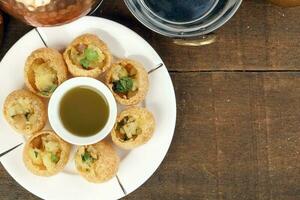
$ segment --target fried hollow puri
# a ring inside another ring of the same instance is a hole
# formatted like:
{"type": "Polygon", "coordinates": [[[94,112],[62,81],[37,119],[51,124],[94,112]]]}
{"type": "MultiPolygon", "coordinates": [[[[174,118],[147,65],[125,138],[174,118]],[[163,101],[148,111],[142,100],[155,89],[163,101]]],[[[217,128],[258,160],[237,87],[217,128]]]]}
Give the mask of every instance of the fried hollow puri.
{"type": "Polygon", "coordinates": [[[144,68],[141,64],[135,61],[127,59],[123,59],[116,63],[114,63],[106,75],[106,83],[107,85],[113,93],[116,99],[120,104],[127,105],[133,105],[137,104],[141,102],[145,99],[148,89],[149,85],[148,74],[144,68]]]}
{"type": "Polygon", "coordinates": [[[28,169],[30,171],[34,174],[40,176],[51,176],[56,174],[64,168],[68,161],[71,148],[71,145],[67,143],[60,138],[52,131],[42,131],[35,134],[27,141],[23,151],[23,158],[25,165],[28,169]]]}
{"type": "Polygon", "coordinates": [[[96,78],[110,67],[112,58],[111,54],[108,49],[107,45],[95,35],[89,34],[84,34],[74,39],[70,45],[68,46],[63,55],[68,67],[69,72],[74,76],[79,77],[77,76],[91,77],[96,78]]]}
{"type": "Polygon", "coordinates": [[[16,131],[29,136],[36,132],[40,130],[44,127],[47,120],[47,114],[46,107],[42,100],[37,96],[30,92],[25,90],[17,90],[8,95],[4,103],[3,109],[3,113],[7,121],[16,131]]]}
{"type": "Polygon", "coordinates": [[[90,182],[99,183],[107,181],[115,176],[117,172],[119,164],[119,158],[117,154],[113,148],[111,144],[103,141],[92,145],[84,146],[79,147],[76,153],[75,158],[75,163],[76,167],[79,172],[84,178],[90,182]]]}
{"type": "Polygon", "coordinates": [[[144,108],[132,107],[125,110],[120,113],[117,118],[117,121],[111,133],[112,141],[119,147],[125,149],[132,149],[144,144],[150,140],[153,134],[155,127],[155,121],[153,115],[148,110],[144,108]]]}
{"type": "Polygon", "coordinates": [[[49,48],[40,48],[31,53],[31,54],[27,59],[25,66],[25,73],[24,75],[25,79],[25,83],[29,90],[38,95],[42,97],[49,98],[57,87],[63,82],[67,79],[67,70],[66,65],[61,54],[57,50],[49,48]]]}

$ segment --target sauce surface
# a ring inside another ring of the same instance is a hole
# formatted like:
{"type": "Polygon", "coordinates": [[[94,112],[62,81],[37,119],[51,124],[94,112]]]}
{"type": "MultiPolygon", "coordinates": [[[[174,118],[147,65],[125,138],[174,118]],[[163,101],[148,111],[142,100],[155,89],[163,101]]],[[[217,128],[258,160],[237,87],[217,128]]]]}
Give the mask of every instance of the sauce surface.
{"type": "Polygon", "coordinates": [[[109,115],[109,110],[108,105],[105,98],[100,94],[92,89],[88,87],[78,87],[71,90],[64,95],[60,104],[60,117],[63,124],[66,129],[73,134],[77,136],[85,137],[93,135],[99,132],[105,125],[108,119],[109,115]]]}

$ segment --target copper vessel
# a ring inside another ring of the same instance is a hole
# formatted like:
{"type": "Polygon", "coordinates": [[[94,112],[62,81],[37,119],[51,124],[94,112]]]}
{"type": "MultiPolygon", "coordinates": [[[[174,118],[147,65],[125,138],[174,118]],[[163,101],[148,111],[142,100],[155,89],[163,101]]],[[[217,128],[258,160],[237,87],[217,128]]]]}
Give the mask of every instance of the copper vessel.
{"type": "Polygon", "coordinates": [[[101,4],[102,0],[0,0],[0,6],[2,10],[23,21],[33,26],[53,26],[62,24],[67,23],[87,14],[101,4]]]}

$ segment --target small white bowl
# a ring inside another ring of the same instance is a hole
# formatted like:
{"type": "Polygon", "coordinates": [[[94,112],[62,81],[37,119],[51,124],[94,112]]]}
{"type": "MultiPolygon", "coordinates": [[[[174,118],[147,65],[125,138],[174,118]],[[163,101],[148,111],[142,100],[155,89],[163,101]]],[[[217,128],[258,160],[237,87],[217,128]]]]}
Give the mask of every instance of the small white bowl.
{"type": "Polygon", "coordinates": [[[82,77],[73,78],[66,81],[59,86],[52,95],[49,102],[48,109],[48,115],[50,124],[54,131],[64,140],[72,144],[79,145],[87,145],[97,143],[103,139],[109,134],[113,127],[115,123],[117,115],[117,107],[116,102],[110,90],[101,82],[97,80],[92,78],[82,77]],[[68,131],[64,126],[61,120],[60,115],[60,104],[62,99],[66,93],[72,89],[78,87],[82,87],[80,86],[85,86],[93,89],[103,95],[106,100],[108,104],[109,110],[109,116],[107,122],[104,127],[101,131],[91,136],[85,137],[76,136],[68,131]]]}

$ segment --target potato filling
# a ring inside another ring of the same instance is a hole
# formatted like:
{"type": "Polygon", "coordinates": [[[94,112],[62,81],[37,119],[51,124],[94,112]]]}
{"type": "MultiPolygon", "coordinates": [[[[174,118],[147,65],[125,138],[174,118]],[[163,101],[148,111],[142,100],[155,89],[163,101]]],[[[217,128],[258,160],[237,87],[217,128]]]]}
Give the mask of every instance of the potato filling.
{"type": "Polygon", "coordinates": [[[14,122],[15,125],[17,129],[25,130],[24,129],[30,130],[36,120],[36,115],[34,114],[34,110],[32,105],[31,104],[31,100],[28,98],[18,98],[8,109],[8,114],[14,122]]]}
{"type": "Polygon", "coordinates": [[[99,160],[98,159],[97,151],[94,147],[90,145],[91,146],[85,146],[84,148],[80,148],[79,150],[80,160],[77,160],[77,164],[79,168],[80,167],[82,171],[96,175],[96,169],[95,161],[99,160]]]}
{"type": "Polygon", "coordinates": [[[111,81],[113,85],[113,91],[116,93],[121,97],[125,99],[129,99],[130,98],[136,94],[138,90],[138,81],[136,80],[137,70],[131,65],[127,64],[126,66],[119,65],[115,66],[112,70],[112,74],[111,81]]]}
{"type": "Polygon", "coordinates": [[[139,135],[142,133],[142,129],[139,127],[139,123],[138,122],[134,117],[130,116],[126,116],[119,122],[117,122],[117,137],[122,141],[129,141],[133,140],[139,135]]]}
{"type": "Polygon", "coordinates": [[[89,45],[83,44],[78,44],[78,45],[70,49],[70,58],[73,64],[77,66],[81,66],[84,69],[88,70],[96,68],[102,68],[104,64],[105,56],[101,49],[94,45],[90,44],[89,45]]]}
{"type": "Polygon", "coordinates": [[[45,62],[41,59],[39,60],[37,60],[33,63],[32,68],[34,75],[34,83],[38,91],[40,91],[40,93],[46,96],[48,96],[53,93],[56,88],[57,88],[58,84],[57,72],[51,67],[50,66],[50,62],[45,62]]]}
{"type": "Polygon", "coordinates": [[[34,138],[29,149],[29,155],[33,164],[44,170],[51,170],[55,168],[57,163],[59,162],[61,153],[61,147],[59,142],[54,136],[48,135],[43,135],[36,138],[34,138]]]}

